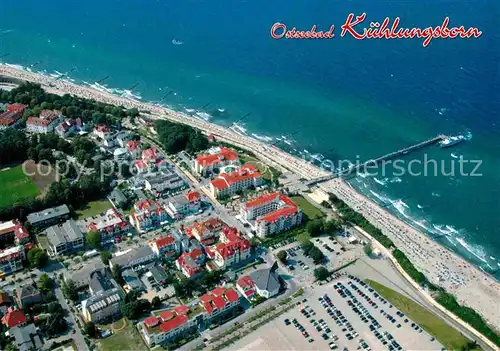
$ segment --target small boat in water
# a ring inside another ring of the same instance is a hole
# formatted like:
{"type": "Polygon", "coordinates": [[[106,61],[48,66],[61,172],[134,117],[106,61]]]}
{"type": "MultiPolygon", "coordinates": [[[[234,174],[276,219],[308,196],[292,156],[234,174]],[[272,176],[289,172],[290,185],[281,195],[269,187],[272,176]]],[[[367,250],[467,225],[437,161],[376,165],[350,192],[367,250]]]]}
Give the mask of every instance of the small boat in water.
{"type": "Polygon", "coordinates": [[[440,147],[444,148],[453,146],[466,140],[467,140],[465,136],[461,135],[457,135],[459,136],[455,136],[447,137],[443,138],[439,143],[440,147]]]}

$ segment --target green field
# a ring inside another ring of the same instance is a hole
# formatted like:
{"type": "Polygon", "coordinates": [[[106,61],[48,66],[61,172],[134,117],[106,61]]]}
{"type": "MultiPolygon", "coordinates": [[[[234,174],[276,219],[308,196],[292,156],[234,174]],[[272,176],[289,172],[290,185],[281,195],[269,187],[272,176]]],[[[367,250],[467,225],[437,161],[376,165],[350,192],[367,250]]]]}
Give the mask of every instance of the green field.
{"type": "Polygon", "coordinates": [[[263,179],[269,181],[277,181],[281,174],[281,172],[257,159],[257,158],[245,155],[240,155],[239,157],[242,164],[248,163],[253,165],[257,167],[261,174],[263,179]]]}
{"type": "Polygon", "coordinates": [[[143,351],[148,351],[149,349],[145,344],[136,328],[131,324],[131,322],[125,319],[122,319],[114,323],[103,328],[104,329],[109,329],[113,330],[113,335],[99,341],[100,345],[100,349],[103,351],[120,351],[124,350],[143,351]],[[125,320],[126,325],[123,328],[123,321],[125,320]]]}
{"type": "Polygon", "coordinates": [[[107,200],[101,200],[97,201],[94,201],[90,202],[84,207],[76,211],[77,214],[79,219],[82,219],[97,215],[101,213],[106,211],[112,207],[111,203],[107,200]]]}
{"type": "Polygon", "coordinates": [[[321,218],[324,217],[324,213],[319,209],[312,204],[302,196],[292,196],[291,198],[302,210],[306,217],[310,220],[317,218],[321,218]]]}
{"type": "Polygon", "coordinates": [[[9,207],[17,203],[20,203],[24,201],[33,199],[41,193],[29,176],[25,175],[21,165],[7,170],[0,170],[0,208],[9,207]]]}
{"type": "Polygon", "coordinates": [[[423,307],[412,300],[379,283],[367,279],[366,282],[391,303],[438,340],[449,350],[459,350],[470,341],[458,331],[450,326],[444,321],[423,307]]]}

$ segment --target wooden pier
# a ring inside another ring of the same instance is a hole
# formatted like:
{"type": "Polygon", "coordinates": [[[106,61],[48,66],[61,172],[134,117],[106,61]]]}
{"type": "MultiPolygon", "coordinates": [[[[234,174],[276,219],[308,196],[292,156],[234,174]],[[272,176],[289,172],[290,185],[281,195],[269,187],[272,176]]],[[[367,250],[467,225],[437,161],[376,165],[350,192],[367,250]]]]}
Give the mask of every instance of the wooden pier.
{"type": "Polygon", "coordinates": [[[436,144],[447,137],[444,135],[439,135],[434,137],[410,146],[384,155],[375,159],[372,159],[360,164],[354,165],[346,169],[340,170],[334,172],[330,175],[309,180],[304,185],[311,186],[339,177],[345,177],[351,175],[360,171],[368,167],[373,167],[384,161],[400,156],[405,155],[430,145],[436,144]]]}

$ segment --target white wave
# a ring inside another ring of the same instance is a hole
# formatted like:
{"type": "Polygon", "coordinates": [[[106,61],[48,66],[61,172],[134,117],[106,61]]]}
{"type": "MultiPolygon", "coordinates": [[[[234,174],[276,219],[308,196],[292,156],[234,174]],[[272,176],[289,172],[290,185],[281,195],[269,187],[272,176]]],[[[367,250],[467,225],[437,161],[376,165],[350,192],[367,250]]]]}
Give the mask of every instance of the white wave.
{"type": "Polygon", "coordinates": [[[468,141],[472,139],[472,133],[469,131],[467,131],[464,135],[464,136],[466,139],[468,141]]]}
{"type": "Polygon", "coordinates": [[[496,258],[492,256],[490,256],[490,259],[495,260],[496,260],[496,258]]]}
{"type": "Polygon", "coordinates": [[[243,134],[246,134],[247,133],[247,129],[242,126],[242,125],[235,123],[233,123],[232,129],[243,134]]]}
{"type": "Polygon", "coordinates": [[[308,153],[309,155],[309,151],[305,149],[303,151],[304,153],[308,153]]]}
{"type": "Polygon", "coordinates": [[[196,111],[195,109],[190,109],[186,108],[185,111],[189,113],[192,113],[196,111]]]}
{"type": "Polygon", "coordinates": [[[398,183],[402,182],[402,179],[398,177],[393,177],[395,178],[392,178],[388,181],[391,183],[398,183]]]}
{"type": "Polygon", "coordinates": [[[14,31],[14,29],[8,29],[6,30],[0,31],[0,35],[6,34],[10,33],[14,31]]]}
{"type": "Polygon", "coordinates": [[[419,209],[423,209],[425,207],[419,204],[417,204],[417,206],[419,209]]]}
{"type": "Polygon", "coordinates": [[[412,219],[406,212],[407,209],[409,208],[408,205],[401,200],[397,200],[392,203],[392,206],[402,215],[406,218],[412,220],[412,219]]]}
{"type": "Polygon", "coordinates": [[[180,40],[173,39],[172,42],[172,44],[177,45],[182,45],[185,43],[182,41],[178,41],[180,40]]]}
{"type": "Polygon", "coordinates": [[[6,66],[16,69],[21,70],[25,70],[25,67],[21,65],[15,64],[6,64],[6,66]]]}
{"type": "Polygon", "coordinates": [[[464,238],[459,237],[455,237],[456,241],[460,243],[460,245],[466,249],[466,250],[477,258],[481,261],[487,264],[489,263],[486,259],[486,255],[482,247],[475,245],[470,244],[466,242],[464,238]]]}
{"type": "Polygon", "coordinates": [[[451,157],[455,158],[456,159],[460,157],[461,156],[456,155],[455,153],[451,153],[451,157]]]}
{"type": "Polygon", "coordinates": [[[459,233],[456,229],[449,225],[435,224],[433,224],[433,230],[430,231],[434,233],[434,234],[450,236],[454,236],[451,234],[457,234],[459,233]]]}
{"type": "Polygon", "coordinates": [[[436,192],[432,192],[431,196],[432,195],[434,197],[441,197],[441,194],[440,194],[436,192]]]}
{"type": "Polygon", "coordinates": [[[387,183],[387,178],[385,178],[382,180],[380,180],[375,177],[373,178],[375,182],[383,186],[385,186],[387,183]]]}
{"type": "Polygon", "coordinates": [[[289,140],[283,140],[286,144],[291,146],[293,143],[293,141],[289,140]]]}
{"type": "Polygon", "coordinates": [[[123,90],[122,96],[130,99],[137,100],[141,100],[142,98],[142,96],[138,94],[134,94],[132,91],[128,90],[123,90]]]}
{"type": "Polygon", "coordinates": [[[257,139],[265,142],[269,142],[273,140],[273,138],[271,137],[261,135],[254,133],[252,133],[252,136],[257,139]]]}
{"type": "Polygon", "coordinates": [[[208,121],[211,117],[212,116],[208,113],[204,112],[197,112],[196,115],[206,121],[208,121]]]}
{"type": "Polygon", "coordinates": [[[443,115],[447,113],[450,110],[446,108],[439,108],[437,111],[439,115],[443,115]]]}
{"type": "Polygon", "coordinates": [[[325,157],[321,154],[315,154],[311,155],[311,157],[319,162],[321,162],[324,158],[325,157]]]}
{"type": "Polygon", "coordinates": [[[413,223],[427,231],[430,231],[430,229],[424,224],[428,223],[424,220],[412,220],[413,223]]]}
{"type": "Polygon", "coordinates": [[[389,203],[393,201],[389,198],[375,192],[376,191],[370,190],[370,193],[383,203],[389,203]]]}
{"type": "Polygon", "coordinates": [[[218,110],[220,113],[224,113],[225,112],[225,108],[218,108],[218,110]]]}

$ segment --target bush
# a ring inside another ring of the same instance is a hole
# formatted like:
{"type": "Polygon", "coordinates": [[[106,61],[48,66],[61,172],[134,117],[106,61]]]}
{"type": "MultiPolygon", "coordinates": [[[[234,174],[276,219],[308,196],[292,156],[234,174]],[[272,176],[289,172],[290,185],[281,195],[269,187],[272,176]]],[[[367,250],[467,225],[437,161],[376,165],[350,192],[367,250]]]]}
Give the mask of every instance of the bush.
{"type": "Polygon", "coordinates": [[[319,268],[314,269],[314,275],[317,280],[320,281],[326,280],[330,275],[330,272],[324,267],[317,267],[319,268]]]}
{"type": "Polygon", "coordinates": [[[283,250],[280,250],[277,254],[276,256],[281,263],[285,264],[287,263],[287,252],[283,250]]]}

